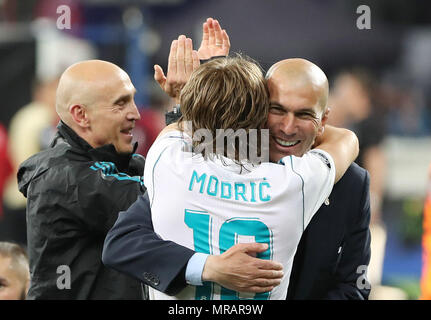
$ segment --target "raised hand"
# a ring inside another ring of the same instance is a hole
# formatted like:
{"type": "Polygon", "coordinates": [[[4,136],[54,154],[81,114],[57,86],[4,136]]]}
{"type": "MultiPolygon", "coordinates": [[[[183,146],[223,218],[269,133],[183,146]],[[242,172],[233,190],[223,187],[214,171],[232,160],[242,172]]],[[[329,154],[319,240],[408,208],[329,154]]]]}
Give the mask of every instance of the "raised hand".
{"type": "Polygon", "coordinates": [[[176,103],[179,103],[180,93],[185,84],[186,84],[192,73],[200,64],[197,52],[193,48],[192,40],[181,34],[177,40],[172,41],[168,62],[167,76],[165,76],[162,68],[158,65],[154,65],[154,78],[165,92],[171,97],[175,99],[176,103]]]}
{"type": "Polygon", "coordinates": [[[199,59],[204,60],[209,59],[215,56],[226,56],[229,54],[230,46],[230,42],[229,37],[225,29],[222,30],[220,25],[218,21],[211,18],[208,18],[206,22],[203,25],[203,35],[201,45],[197,52],[199,59]]]}

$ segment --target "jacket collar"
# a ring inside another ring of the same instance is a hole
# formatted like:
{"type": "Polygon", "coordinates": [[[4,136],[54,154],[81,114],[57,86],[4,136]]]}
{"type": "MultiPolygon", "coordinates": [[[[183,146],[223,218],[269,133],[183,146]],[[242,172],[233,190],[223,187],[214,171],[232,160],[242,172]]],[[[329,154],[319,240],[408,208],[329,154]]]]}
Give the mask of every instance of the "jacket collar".
{"type": "Polygon", "coordinates": [[[132,157],[138,146],[138,142],[135,142],[132,153],[118,153],[115,148],[112,144],[105,145],[97,148],[93,148],[90,144],[82,138],[72,129],[60,120],[59,124],[57,125],[58,133],[51,144],[51,147],[55,146],[59,138],[62,138],[75,149],[77,149],[88,156],[91,160],[99,161],[112,162],[116,164],[117,168],[121,171],[126,170],[132,157]]]}

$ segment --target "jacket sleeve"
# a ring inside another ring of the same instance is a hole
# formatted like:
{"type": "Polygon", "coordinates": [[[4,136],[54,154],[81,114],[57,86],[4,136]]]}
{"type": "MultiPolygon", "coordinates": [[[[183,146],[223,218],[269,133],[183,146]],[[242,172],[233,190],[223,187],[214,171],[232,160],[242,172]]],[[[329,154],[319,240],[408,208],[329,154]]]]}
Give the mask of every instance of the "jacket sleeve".
{"type": "Polygon", "coordinates": [[[369,175],[367,171],[363,182],[362,197],[358,211],[356,221],[351,222],[352,227],[346,236],[340,261],[336,272],[337,284],[332,290],[328,291],[326,299],[335,300],[367,300],[369,296],[371,288],[366,276],[366,272],[369,264],[371,251],[370,246],[370,229],[369,231],[370,215],[369,186],[369,175]]]}
{"type": "Polygon", "coordinates": [[[187,248],[170,241],[162,240],[154,231],[151,219],[151,211],[147,192],[143,196],[139,196],[138,200],[126,211],[120,212],[118,219],[112,228],[108,233],[104,243],[102,258],[103,263],[110,267],[140,280],[146,284],[156,289],[169,295],[173,295],[177,293],[187,285],[185,279],[185,271],[188,261],[195,252],[187,248]]]}

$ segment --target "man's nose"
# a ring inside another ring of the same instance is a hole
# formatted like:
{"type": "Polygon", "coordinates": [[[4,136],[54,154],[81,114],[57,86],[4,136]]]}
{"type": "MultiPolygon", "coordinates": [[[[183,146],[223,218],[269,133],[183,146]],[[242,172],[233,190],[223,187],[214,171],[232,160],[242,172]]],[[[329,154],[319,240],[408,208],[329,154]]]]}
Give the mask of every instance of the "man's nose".
{"type": "Polygon", "coordinates": [[[131,107],[131,109],[127,116],[128,116],[128,120],[140,120],[141,118],[139,111],[134,101],[133,100],[131,107]]]}
{"type": "Polygon", "coordinates": [[[287,135],[291,135],[297,133],[296,119],[294,115],[290,112],[283,116],[281,123],[281,128],[284,134],[285,133],[287,135]]]}

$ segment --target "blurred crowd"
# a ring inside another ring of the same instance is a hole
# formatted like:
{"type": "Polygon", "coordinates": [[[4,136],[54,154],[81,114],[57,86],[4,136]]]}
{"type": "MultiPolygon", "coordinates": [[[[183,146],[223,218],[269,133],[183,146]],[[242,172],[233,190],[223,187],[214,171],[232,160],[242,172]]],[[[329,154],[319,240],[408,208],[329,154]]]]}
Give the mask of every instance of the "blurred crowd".
{"type": "MultiPolygon", "coordinates": [[[[370,191],[372,250],[372,255],[368,273],[373,289],[382,285],[385,251],[388,234],[387,225],[394,215],[385,208],[386,202],[395,198],[390,194],[394,188],[389,177],[401,170],[423,170],[412,165],[416,159],[412,159],[412,163],[404,163],[402,167],[393,167],[397,150],[412,141],[425,142],[417,144],[417,152],[424,162],[431,162],[431,147],[428,143],[431,139],[431,97],[428,93],[431,86],[431,74],[418,79],[413,70],[406,70],[405,65],[400,65],[376,72],[371,68],[361,65],[344,66],[329,75],[330,85],[330,124],[351,129],[357,134],[360,144],[360,153],[356,162],[369,171],[371,179],[370,191]],[[397,143],[388,144],[389,140],[397,143]]],[[[32,86],[32,100],[16,110],[9,123],[0,123],[0,237],[0,241],[15,242],[25,249],[26,243],[26,200],[18,190],[16,176],[17,170],[21,162],[49,146],[59,120],[55,110],[55,94],[59,75],[64,70],[60,68],[48,77],[36,73],[32,86]]],[[[173,102],[156,91],[152,91],[148,105],[140,105],[141,119],[135,127],[134,138],[140,143],[137,152],[145,156],[149,148],[164,125],[164,111],[173,102]]],[[[426,172],[419,172],[423,180],[415,183],[418,189],[413,194],[422,204],[420,213],[423,221],[423,227],[415,231],[418,237],[423,237],[423,270],[421,288],[421,298],[431,299],[431,186],[429,181],[426,189],[426,172]]],[[[0,279],[5,277],[3,263],[12,263],[5,245],[0,245],[0,279]]],[[[396,299],[407,299],[406,293],[398,291],[386,291],[378,297],[378,290],[372,291],[376,298],[389,297],[396,299]]],[[[69,65],[75,61],[65,59],[64,64],[69,65]]],[[[431,181],[431,167],[428,179],[431,181]]],[[[25,264],[25,259],[18,263],[25,264]]],[[[94,58],[101,57],[97,53],[94,58]]]]}

